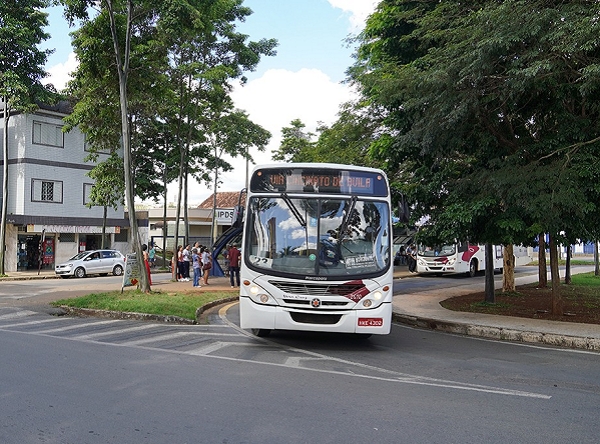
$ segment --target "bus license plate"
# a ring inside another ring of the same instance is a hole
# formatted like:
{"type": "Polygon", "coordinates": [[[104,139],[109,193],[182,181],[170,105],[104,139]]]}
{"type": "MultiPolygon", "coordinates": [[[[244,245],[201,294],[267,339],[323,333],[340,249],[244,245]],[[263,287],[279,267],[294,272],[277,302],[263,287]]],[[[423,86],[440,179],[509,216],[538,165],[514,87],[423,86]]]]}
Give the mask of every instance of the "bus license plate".
{"type": "Polygon", "coordinates": [[[383,325],[383,318],[358,318],[358,326],[365,327],[382,327],[383,325]]]}

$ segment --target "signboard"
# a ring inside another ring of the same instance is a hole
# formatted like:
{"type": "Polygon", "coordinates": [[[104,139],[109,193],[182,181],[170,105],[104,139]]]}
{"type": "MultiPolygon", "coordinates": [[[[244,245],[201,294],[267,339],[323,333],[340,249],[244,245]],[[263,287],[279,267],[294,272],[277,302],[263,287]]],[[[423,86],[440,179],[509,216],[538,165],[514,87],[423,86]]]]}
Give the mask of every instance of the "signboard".
{"type": "Polygon", "coordinates": [[[54,238],[48,238],[43,241],[42,246],[43,264],[50,264],[54,262],[54,238]]]}
{"type": "MultiPolygon", "coordinates": [[[[27,232],[40,232],[44,231],[48,233],[69,233],[102,234],[102,226],[80,226],[58,225],[49,225],[27,224],[27,232]]],[[[120,233],[120,227],[112,226],[107,226],[105,229],[105,233],[110,234],[116,234],[120,233]]]]}
{"type": "Polygon", "coordinates": [[[387,183],[385,177],[380,173],[372,171],[343,170],[320,168],[283,168],[266,168],[255,171],[250,184],[251,191],[256,193],[261,192],[276,192],[348,194],[375,196],[388,196],[387,183]]]}
{"type": "Polygon", "coordinates": [[[126,255],[125,268],[123,276],[123,280],[122,289],[128,286],[137,286],[140,281],[139,268],[137,264],[136,253],[131,253],[126,255]]]}
{"type": "Polygon", "coordinates": [[[217,223],[222,224],[231,224],[233,220],[233,216],[234,210],[232,209],[216,209],[216,213],[215,214],[217,223]]]}

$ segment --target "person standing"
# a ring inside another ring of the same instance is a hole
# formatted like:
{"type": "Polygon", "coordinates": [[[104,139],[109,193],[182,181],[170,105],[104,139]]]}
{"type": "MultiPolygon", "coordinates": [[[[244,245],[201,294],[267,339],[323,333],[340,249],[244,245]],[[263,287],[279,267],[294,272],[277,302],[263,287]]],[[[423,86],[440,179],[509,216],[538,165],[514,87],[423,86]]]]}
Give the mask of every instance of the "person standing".
{"type": "Polygon", "coordinates": [[[193,287],[202,287],[199,283],[201,272],[202,274],[201,267],[201,259],[199,254],[197,248],[193,248],[192,251],[192,260],[193,274],[194,272],[193,279],[193,287]]]}
{"type": "Polygon", "coordinates": [[[205,285],[209,285],[208,283],[208,279],[210,272],[211,267],[212,269],[212,258],[208,250],[208,248],[204,247],[201,255],[203,275],[203,281],[205,285]]]}
{"type": "Polygon", "coordinates": [[[415,244],[411,244],[407,249],[406,251],[408,263],[408,266],[409,272],[414,273],[416,272],[417,257],[417,253],[415,244]]]}
{"type": "Polygon", "coordinates": [[[184,281],[184,277],[183,272],[184,274],[183,251],[183,246],[179,244],[177,251],[177,280],[180,281],[184,281]]]}
{"type": "Polygon", "coordinates": [[[191,253],[191,248],[189,244],[184,248],[182,253],[183,257],[184,269],[183,277],[185,281],[189,281],[190,279],[190,275],[191,253]]]}
{"type": "Polygon", "coordinates": [[[148,254],[150,266],[152,269],[155,265],[155,256],[156,252],[154,244],[152,244],[149,250],[148,254]]]}
{"type": "Polygon", "coordinates": [[[144,267],[146,271],[148,279],[149,285],[152,285],[151,275],[149,258],[149,254],[147,250],[147,245],[143,243],[142,247],[143,257],[144,267]]]}
{"type": "Polygon", "coordinates": [[[234,243],[228,251],[229,265],[229,274],[230,282],[232,289],[235,286],[240,287],[240,258],[241,252],[234,243]]]}

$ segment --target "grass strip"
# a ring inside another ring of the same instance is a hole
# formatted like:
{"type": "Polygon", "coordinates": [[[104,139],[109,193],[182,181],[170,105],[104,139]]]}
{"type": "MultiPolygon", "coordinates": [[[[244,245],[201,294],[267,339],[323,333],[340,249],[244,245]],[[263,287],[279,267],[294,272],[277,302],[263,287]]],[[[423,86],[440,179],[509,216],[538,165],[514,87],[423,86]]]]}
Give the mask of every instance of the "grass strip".
{"type": "Polygon", "coordinates": [[[51,304],[55,306],[66,306],[76,308],[83,308],[124,312],[131,312],[167,316],[176,316],[187,319],[196,320],[196,309],[209,303],[229,297],[235,296],[236,292],[207,292],[192,294],[155,291],[147,294],[135,289],[131,290],[95,293],[75,298],[57,300],[51,304]]]}

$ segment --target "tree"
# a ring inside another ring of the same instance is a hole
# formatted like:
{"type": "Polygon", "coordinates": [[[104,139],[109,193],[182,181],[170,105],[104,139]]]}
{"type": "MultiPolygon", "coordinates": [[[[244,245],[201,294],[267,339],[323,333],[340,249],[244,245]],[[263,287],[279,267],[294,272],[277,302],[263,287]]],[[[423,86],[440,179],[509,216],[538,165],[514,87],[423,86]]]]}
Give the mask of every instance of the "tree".
{"type": "Polygon", "coordinates": [[[37,103],[53,101],[55,96],[41,84],[41,79],[47,75],[43,67],[51,50],[40,50],[38,45],[50,36],[43,29],[48,25],[47,14],[41,10],[49,5],[46,0],[28,0],[24,1],[6,0],[0,4],[0,97],[3,103],[3,174],[2,197],[2,220],[0,224],[0,275],[5,274],[6,226],[8,211],[9,182],[8,173],[9,154],[8,149],[8,123],[12,112],[29,112],[37,108],[37,103]]]}
{"type": "MultiPolygon", "coordinates": [[[[582,170],[590,163],[597,169],[598,159],[589,158],[598,147],[600,86],[596,74],[600,53],[593,28],[600,6],[592,1],[565,2],[531,1],[421,2],[384,0],[368,22],[361,39],[357,62],[350,72],[365,98],[376,108],[385,110],[378,152],[392,168],[410,165],[413,182],[417,184],[412,191],[416,217],[429,216],[428,236],[444,239],[467,235],[472,241],[500,243],[530,243],[540,231],[556,234],[565,230],[575,232],[571,219],[586,220],[597,211],[598,189],[583,178],[582,170]]],[[[553,285],[553,298],[560,298],[558,285],[553,285]]]]}
{"type": "Polygon", "coordinates": [[[313,139],[316,134],[305,131],[306,126],[300,119],[295,119],[290,122],[291,126],[282,128],[282,140],[279,148],[273,151],[272,159],[276,161],[291,162],[295,162],[312,161],[312,150],[314,147],[313,139]]]}
{"type": "MultiPolygon", "coordinates": [[[[215,214],[217,203],[217,196],[219,181],[218,177],[220,170],[228,171],[233,167],[224,160],[224,154],[234,157],[241,156],[249,157],[249,147],[256,147],[260,152],[264,150],[271,136],[270,132],[251,121],[246,113],[240,110],[233,109],[233,103],[227,100],[220,111],[212,115],[208,136],[213,149],[213,155],[208,158],[207,167],[214,171],[213,214],[215,214]]],[[[216,239],[216,219],[214,216],[211,231],[211,238],[214,243],[216,239]]]]}
{"type": "MultiPolygon", "coordinates": [[[[275,41],[266,41],[245,43],[246,36],[234,32],[233,21],[242,19],[252,11],[241,6],[241,0],[196,0],[189,2],[154,2],[145,0],[60,0],[65,7],[65,14],[70,23],[80,19],[84,26],[78,36],[86,39],[78,56],[87,70],[82,87],[90,85],[95,88],[84,112],[88,117],[92,111],[91,102],[99,105],[104,101],[120,104],[117,108],[109,108],[107,120],[93,125],[99,129],[104,122],[107,134],[114,138],[118,133],[118,139],[123,148],[126,205],[129,210],[129,218],[133,246],[138,257],[142,257],[134,203],[136,192],[134,137],[147,133],[138,125],[148,121],[152,94],[158,92],[159,112],[157,117],[181,130],[174,139],[183,156],[180,162],[182,175],[189,170],[188,156],[191,145],[200,139],[189,137],[198,133],[198,119],[204,87],[209,84],[209,91],[216,85],[227,88],[229,79],[240,77],[243,69],[252,69],[264,53],[270,53],[275,45],[275,41]],[[179,81],[169,82],[171,87],[165,88],[164,76],[170,80],[175,78],[168,70],[175,66],[179,81]],[[120,132],[114,131],[115,115],[120,123],[120,132]],[[147,112],[131,112],[138,108],[147,112]],[[119,91],[116,102],[114,91],[119,91]],[[109,55],[114,60],[108,64],[109,55]],[[193,100],[185,101],[186,95],[193,100]],[[133,116],[142,116],[141,121],[133,116]],[[177,64],[170,63],[177,58],[177,64]],[[92,18],[90,12],[96,10],[92,18]],[[106,43],[113,47],[110,51],[106,43]]],[[[140,288],[144,291],[150,290],[144,270],[140,268],[140,288]]]]}
{"type": "Polygon", "coordinates": [[[116,210],[118,206],[123,204],[124,190],[124,173],[122,160],[116,153],[112,153],[110,157],[105,161],[97,164],[87,175],[94,180],[87,205],[88,207],[95,206],[102,206],[104,209],[102,231],[102,243],[101,248],[105,248],[106,226],[106,220],[107,208],[111,207],[116,210]]]}

